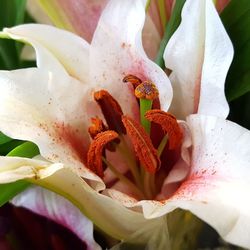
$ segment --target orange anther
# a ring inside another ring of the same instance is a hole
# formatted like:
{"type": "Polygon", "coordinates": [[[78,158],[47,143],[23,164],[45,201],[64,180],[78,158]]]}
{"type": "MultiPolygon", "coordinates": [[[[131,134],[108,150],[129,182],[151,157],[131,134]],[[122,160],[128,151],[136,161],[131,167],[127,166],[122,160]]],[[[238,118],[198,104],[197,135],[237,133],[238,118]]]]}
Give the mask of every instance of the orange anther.
{"type": "Polygon", "coordinates": [[[176,119],[172,114],[163,111],[161,110],[155,109],[153,110],[147,111],[146,115],[144,116],[150,121],[159,124],[162,128],[164,132],[168,134],[169,140],[169,149],[175,149],[179,147],[181,145],[183,136],[182,132],[178,123],[176,119]]]}
{"type": "Polygon", "coordinates": [[[103,171],[102,156],[104,147],[110,142],[114,140],[119,136],[116,132],[109,130],[108,131],[102,132],[97,135],[90,145],[87,155],[87,164],[88,168],[97,174],[98,176],[103,177],[104,175],[103,171]]]}
{"type": "Polygon", "coordinates": [[[126,129],[130,139],[134,147],[135,152],[138,158],[147,171],[151,173],[155,173],[156,171],[160,166],[160,160],[157,154],[157,150],[154,147],[149,136],[141,125],[137,122],[127,116],[123,116],[122,121],[126,129]]]}

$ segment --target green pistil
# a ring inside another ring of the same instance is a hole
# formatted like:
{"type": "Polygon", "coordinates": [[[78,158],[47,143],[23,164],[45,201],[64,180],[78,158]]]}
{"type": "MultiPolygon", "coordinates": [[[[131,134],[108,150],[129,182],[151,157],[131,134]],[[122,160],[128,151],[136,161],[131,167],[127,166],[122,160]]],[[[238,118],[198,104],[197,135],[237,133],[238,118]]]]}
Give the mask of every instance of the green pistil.
{"type": "Polygon", "coordinates": [[[151,110],[153,102],[153,100],[152,100],[141,98],[140,101],[140,116],[141,124],[144,128],[147,133],[150,134],[151,126],[151,122],[146,119],[145,116],[145,115],[147,111],[151,110]]]}
{"type": "MultiPolygon", "coordinates": [[[[150,135],[151,127],[151,122],[146,119],[145,116],[146,112],[152,109],[153,100],[148,99],[140,98],[140,114],[141,124],[144,128],[146,132],[150,135]]],[[[143,187],[145,195],[147,199],[152,199],[154,195],[152,185],[152,180],[151,182],[152,177],[154,180],[154,174],[151,174],[147,172],[143,166],[141,166],[141,173],[143,181],[143,187]]]]}

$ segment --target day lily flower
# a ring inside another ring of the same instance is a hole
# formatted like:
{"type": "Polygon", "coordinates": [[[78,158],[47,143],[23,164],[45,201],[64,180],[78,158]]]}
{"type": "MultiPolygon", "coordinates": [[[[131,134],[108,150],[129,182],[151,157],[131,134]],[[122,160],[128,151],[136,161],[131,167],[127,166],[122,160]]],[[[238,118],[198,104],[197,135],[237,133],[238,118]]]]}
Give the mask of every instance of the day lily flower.
{"type": "MultiPolygon", "coordinates": [[[[141,237],[132,237],[134,241],[147,242],[154,249],[165,249],[167,242],[165,215],[177,208],[189,210],[216,229],[227,242],[250,248],[250,240],[248,236],[250,199],[249,198],[250,163],[248,142],[250,138],[250,132],[236,124],[225,119],[229,111],[224,94],[225,77],[233,56],[232,46],[211,0],[194,1],[187,0],[183,9],[181,25],[168,43],[164,56],[166,67],[171,70],[170,81],[165,73],[155,64],[147,58],[142,46],[142,30],[145,19],[145,2],[140,0],[134,1],[111,0],[103,11],[90,45],[81,38],[68,32],[50,26],[34,24],[23,25],[3,30],[2,36],[25,42],[33,46],[37,57],[37,67],[11,71],[0,71],[0,131],[13,138],[31,141],[38,145],[41,155],[40,160],[15,157],[1,157],[0,165],[0,183],[6,183],[24,179],[62,195],[75,205],[100,228],[115,238],[125,240],[136,235],[141,237]]],[[[70,225],[73,231],[75,225],[70,225]]]]}

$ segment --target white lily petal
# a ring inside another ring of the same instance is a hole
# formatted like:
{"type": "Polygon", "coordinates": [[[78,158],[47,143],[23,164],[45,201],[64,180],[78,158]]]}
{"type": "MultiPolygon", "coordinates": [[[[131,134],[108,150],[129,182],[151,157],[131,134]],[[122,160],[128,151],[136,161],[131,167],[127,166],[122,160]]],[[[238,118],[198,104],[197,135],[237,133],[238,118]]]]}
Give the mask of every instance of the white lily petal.
{"type": "Polygon", "coordinates": [[[0,183],[5,183],[27,178],[32,182],[47,188],[63,196],[70,201],[76,206],[100,228],[113,237],[119,239],[127,239],[128,237],[139,229],[149,226],[155,227],[159,223],[161,223],[161,218],[152,219],[152,220],[145,219],[142,213],[133,211],[126,208],[117,202],[106,196],[99,193],[93,189],[79,176],[70,169],[65,167],[61,164],[53,164],[51,165],[47,162],[40,161],[15,157],[0,157],[0,183]],[[22,169],[27,168],[26,174],[22,169]],[[16,173],[23,173],[17,177],[16,173]]]}
{"type": "Polygon", "coordinates": [[[246,129],[232,122],[210,116],[193,115],[188,118],[188,123],[192,133],[193,145],[192,162],[190,175],[170,200],[166,201],[166,206],[174,205],[189,210],[216,229],[225,240],[232,243],[243,247],[250,248],[250,240],[249,236],[250,226],[250,215],[249,217],[250,203],[249,193],[250,187],[250,149],[249,145],[250,137],[250,132],[246,129]]]}
{"type": "Polygon", "coordinates": [[[45,178],[50,175],[62,168],[64,166],[60,163],[56,163],[52,164],[48,162],[39,160],[25,158],[15,157],[6,157],[0,156],[0,183],[5,183],[14,182],[18,180],[27,179],[45,178]]]}
{"type": "Polygon", "coordinates": [[[94,241],[93,234],[93,226],[92,222],[83,215],[80,210],[67,200],[59,195],[55,194],[55,193],[40,187],[36,186],[32,186],[23,192],[12,199],[11,203],[17,206],[24,207],[38,214],[46,217],[69,229],[77,235],[87,246],[87,250],[96,250],[101,249],[99,245],[94,241]]]}
{"type": "Polygon", "coordinates": [[[87,120],[85,112],[86,108],[85,98],[87,95],[83,86],[80,82],[68,76],[56,75],[41,69],[33,68],[11,71],[0,71],[0,130],[7,135],[13,138],[32,141],[38,145],[42,156],[53,162],[60,162],[68,164],[76,169],[74,171],[80,171],[84,177],[101,182],[99,178],[83,166],[89,140],[86,132],[87,120]]]}
{"type": "Polygon", "coordinates": [[[90,58],[91,78],[96,87],[108,89],[114,97],[118,100],[125,113],[132,114],[136,113],[138,106],[130,87],[121,81],[126,75],[131,74],[135,75],[143,80],[151,80],[156,84],[159,90],[162,109],[167,110],[170,104],[172,96],[172,91],[170,83],[166,75],[160,68],[147,58],[142,45],[142,31],[145,18],[145,1],[139,0],[129,0],[125,1],[121,0],[110,0],[102,14],[92,40],[90,52],[90,58]]]}
{"type": "Polygon", "coordinates": [[[233,54],[233,48],[230,40],[221,22],[212,0],[201,0],[199,1],[187,0],[182,12],[182,21],[179,27],[170,40],[164,53],[166,67],[172,70],[170,77],[174,90],[174,95],[173,102],[171,106],[171,110],[179,119],[183,119],[188,115],[194,113],[219,116],[225,118],[228,114],[229,110],[224,93],[224,86],[226,75],[232,60],[233,54]]]}
{"type": "Polygon", "coordinates": [[[36,59],[36,54],[33,48],[34,47],[30,47],[32,46],[26,44],[25,46],[24,44],[23,50],[22,48],[21,54],[20,56],[22,60],[31,61],[35,61],[36,59]]]}
{"type": "Polygon", "coordinates": [[[214,117],[200,116],[196,115],[188,117],[188,123],[193,135],[193,147],[192,166],[190,176],[180,189],[179,195],[186,199],[186,204],[183,203],[182,207],[188,209],[215,228],[225,240],[232,243],[243,247],[250,248],[250,240],[249,236],[250,226],[250,215],[249,217],[250,203],[249,193],[250,187],[250,149],[249,145],[250,137],[250,131],[232,122],[214,117]]]}
{"type": "Polygon", "coordinates": [[[88,81],[89,63],[89,45],[86,41],[70,32],[63,30],[58,29],[52,26],[39,24],[26,24],[24,25],[20,25],[9,29],[5,27],[4,32],[12,38],[12,39],[25,41],[30,44],[35,48],[37,56],[37,65],[39,68],[46,69],[55,73],[55,70],[58,70],[61,74],[64,70],[63,65],[67,73],[81,81],[85,83],[89,82],[88,81]]]}

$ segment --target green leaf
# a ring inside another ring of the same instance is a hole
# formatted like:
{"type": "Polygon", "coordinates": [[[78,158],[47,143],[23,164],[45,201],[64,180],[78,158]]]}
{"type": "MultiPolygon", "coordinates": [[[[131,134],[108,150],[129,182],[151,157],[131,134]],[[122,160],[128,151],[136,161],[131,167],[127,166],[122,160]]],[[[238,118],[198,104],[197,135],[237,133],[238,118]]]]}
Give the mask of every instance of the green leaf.
{"type": "Polygon", "coordinates": [[[1,131],[0,134],[0,145],[13,140],[14,139],[10,138],[2,133],[1,131]]]}
{"type": "MultiPolygon", "coordinates": [[[[11,27],[20,24],[24,22],[25,14],[26,0],[1,0],[0,17],[0,30],[1,30],[5,27],[11,27]]],[[[0,69],[5,69],[9,70],[18,68],[19,62],[19,56],[21,49],[20,43],[10,40],[2,40],[1,38],[0,43],[0,69]]]]}
{"type": "MultiPolygon", "coordinates": [[[[24,180],[20,180],[12,183],[5,184],[1,184],[0,187],[1,192],[0,193],[0,206],[1,206],[7,202],[19,193],[25,190],[30,184],[30,183],[24,180]]],[[[39,150],[37,146],[33,143],[29,142],[25,142],[20,145],[12,150],[12,151],[8,153],[8,156],[14,156],[31,158],[39,154],[39,150]]]]}
{"type": "Polygon", "coordinates": [[[165,69],[165,66],[163,58],[163,54],[166,46],[168,42],[172,35],[178,27],[181,21],[181,13],[185,0],[176,0],[176,2],[172,13],[169,21],[166,26],[164,36],[161,42],[159,51],[155,61],[161,68],[165,69]]]}
{"type": "Polygon", "coordinates": [[[25,142],[15,148],[6,155],[9,156],[17,156],[22,157],[31,158],[39,154],[39,150],[38,148],[34,143],[30,142],[25,142]]]}
{"type": "Polygon", "coordinates": [[[8,27],[16,25],[23,23],[24,19],[25,13],[26,0],[1,0],[0,21],[0,26],[1,28],[6,27],[8,27]]]}
{"type": "Polygon", "coordinates": [[[10,141],[0,145],[0,155],[6,155],[12,150],[23,143],[23,141],[16,140],[12,140],[10,141]]]}
{"type": "Polygon", "coordinates": [[[11,199],[17,195],[19,193],[25,190],[30,184],[30,183],[26,181],[25,181],[22,180],[11,183],[5,184],[0,184],[0,191],[1,189],[0,196],[0,206],[4,205],[6,203],[11,199]]]}
{"type": "Polygon", "coordinates": [[[221,15],[222,21],[229,35],[234,47],[234,58],[227,77],[225,89],[228,100],[231,101],[241,96],[250,91],[250,28],[250,0],[232,0],[229,4],[224,10],[221,15]]]}

